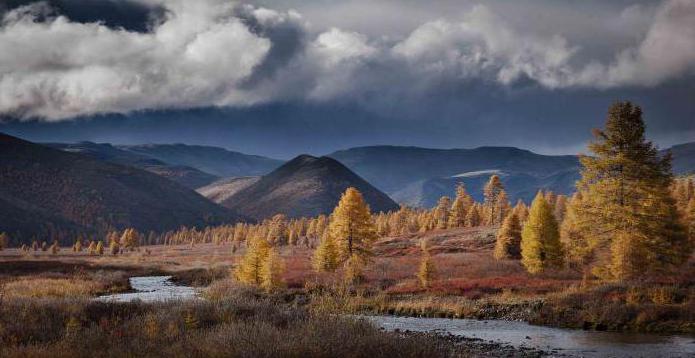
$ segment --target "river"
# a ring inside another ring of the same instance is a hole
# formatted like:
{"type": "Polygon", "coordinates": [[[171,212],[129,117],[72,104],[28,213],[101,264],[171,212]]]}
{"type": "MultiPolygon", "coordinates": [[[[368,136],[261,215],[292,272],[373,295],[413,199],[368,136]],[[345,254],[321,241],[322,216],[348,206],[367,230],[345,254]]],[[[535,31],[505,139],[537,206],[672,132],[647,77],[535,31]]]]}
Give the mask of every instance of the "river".
{"type": "Polygon", "coordinates": [[[364,316],[369,320],[388,331],[405,330],[424,332],[435,332],[485,340],[511,345],[515,347],[528,347],[548,351],[556,350],[560,353],[572,356],[593,357],[695,357],[695,337],[668,335],[588,331],[537,326],[523,322],[496,320],[486,320],[400,317],[392,316],[364,316]]]}
{"type": "Polygon", "coordinates": [[[95,300],[111,302],[128,302],[138,300],[145,302],[152,302],[174,300],[179,300],[194,299],[198,297],[198,291],[192,287],[175,285],[171,280],[172,276],[147,276],[143,277],[133,277],[129,278],[130,285],[135,292],[122,293],[97,297],[95,300]]]}
{"type": "MultiPolygon", "coordinates": [[[[527,347],[539,349],[547,352],[556,351],[564,355],[589,357],[695,357],[695,337],[668,335],[589,331],[537,326],[517,321],[432,318],[398,317],[393,316],[360,316],[389,331],[399,330],[404,331],[433,332],[480,339],[510,345],[516,347],[527,347]]],[[[171,280],[171,276],[130,277],[130,284],[135,292],[124,293],[98,297],[96,300],[110,302],[127,302],[137,300],[148,302],[175,300],[198,299],[198,292],[195,288],[175,285],[171,280]]]]}

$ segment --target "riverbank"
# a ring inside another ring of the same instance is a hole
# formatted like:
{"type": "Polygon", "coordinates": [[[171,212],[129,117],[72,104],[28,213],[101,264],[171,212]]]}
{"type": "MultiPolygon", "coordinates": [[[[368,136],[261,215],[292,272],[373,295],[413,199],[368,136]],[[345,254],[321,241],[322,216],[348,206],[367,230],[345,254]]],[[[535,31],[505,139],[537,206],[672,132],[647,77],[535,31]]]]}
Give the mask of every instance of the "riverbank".
{"type": "Polygon", "coordinates": [[[206,300],[171,301],[166,303],[122,302],[102,302],[81,297],[51,297],[20,299],[10,297],[0,301],[0,357],[82,357],[105,356],[156,357],[187,356],[254,356],[277,357],[294,356],[413,357],[497,357],[501,353],[514,357],[542,357],[545,353],[516,349],[498,344],[424,333],[383,331],[364,319],[324,314],[308,307],[288,304],[283,294],[264,294],[253,288],[236,285],[230,282],[225,285],[215,284],[213,290],[204,292],[206,300]]]}

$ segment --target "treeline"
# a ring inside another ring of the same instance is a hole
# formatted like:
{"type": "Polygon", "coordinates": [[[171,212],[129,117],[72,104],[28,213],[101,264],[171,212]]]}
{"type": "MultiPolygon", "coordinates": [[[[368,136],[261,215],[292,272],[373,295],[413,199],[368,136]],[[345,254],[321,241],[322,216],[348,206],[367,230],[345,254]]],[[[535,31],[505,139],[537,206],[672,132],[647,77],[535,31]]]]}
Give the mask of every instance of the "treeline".
{"type": "MultiPolygon", "coordinates": [[[[528,208],[521,199],[512,207],[499,176],[493,174],[484,188],[484,202],[477,202],[467,193],[464,184],[460,183],[456,190],[456,196],[452,199],[446,196],[440,198],[437,206],[431,209],[412,208],[403,206],[399,211],[370,215],[370,220],[374,223],[376,232],[379,237],[400,235],[441,229],[500,225],[509,212],[514,212],[524,219],[528,213],[528,208]]],[[[300,245],[313,248],[318,244],[328,228],[332,216],[322,215],[312,218],[288,219],[285,215],[279,214],[258,224],[241,223],[199,229],[193,228],[184,228],[159,235],[142,235],[145,244],[160,244],[171,245],[208,243],[223,244],[239,244],[254,238],[263,238],[272,245],[300,245]]],[[[547,192],[547,198],[552,202],[560,221],[564,212],[567,196],[547,192]]]]}
{"type": "MultiPolygon", "coordinates": [[[[143,235],[139,233],[134,229],[128,228],[121,232],[117,231],[112,231],[106,235],[105,240],[87,240],[79,235],[72,245],[71,251],[77,253],[85,251],[91,255],[104,255],[107,248],[106,254],[117,255],[129,251],[139,251],[139,248],[145,240],[143,235]]],[[[32,252],[49,252],[55,255],[61,251],[60,241],[56,240],[49,244],[46,240],[41,242],[34,240],[30,245],[24,244],[19,248],[21,253],[26,254],[32,252]]],[[[7,242],[7,235],[4,233],[0,233],[0,251],[4,248],[3,242],[7,242]]]]}

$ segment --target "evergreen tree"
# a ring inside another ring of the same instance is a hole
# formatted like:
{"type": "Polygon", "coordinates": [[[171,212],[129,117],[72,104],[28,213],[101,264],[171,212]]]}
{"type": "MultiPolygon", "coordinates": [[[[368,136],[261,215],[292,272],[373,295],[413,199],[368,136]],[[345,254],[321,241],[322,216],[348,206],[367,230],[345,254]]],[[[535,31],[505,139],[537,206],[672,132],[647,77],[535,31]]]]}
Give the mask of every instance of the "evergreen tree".
{"type": "Polygon", "coordinates": [[[507,216],[511,210],[511,205],[509,201],[507,196],[506,191],[502,190],[499,194],[496,201],[495,206],[495,216],[492,221],[497,224],[502,223],[507,216]]]}
{"type": "Polygon", "coordinates": [[[562,222],[560,231],[561,239],[566,252],[566,256],[569,266],[576,268],[580,268],[586,265],[591,260],[591,252],[579,226],[579,219],[577,213],[582,204],[582,196],[581,192],[577,192],[571,198],[562,222]]]}
{"type": "Polygon", "coordinates": [[[360,192],[356,189],[351,187],[346,190],[332,214],[328,229],[331,237],[335,240],[337,257],[341,264],[353,256],[357,256],[362,259],[361,261],[367,260],[372,254],[371,248],[373,243],[376,239],[376,228],[372,221],[369,207],[364,200],[360,192]]]}
{"type": "Polygon", "coordinates": [[[98,255],[103,255],[104,253],[104,246],[102,241],[99,241],[96,246],[95,253],[98,255]]]}
{"type": "Polygon", "coordinates": [[[268,250],[267,256],[264,261],[261,270],[261,286],[267,291],[271,291],[280,287],[283,285],[282,275],[285,269],[284,262],[275,248],[271,247],[268,250]]]}
{"type": "Polygon", "coordinates": [[[481,225],[481,216],[480,211],[481,211],[480,207],[478,203],[475,203],[470,209],[467,215],[466,220],[466,227],[476,227],[481,225]]]}
{"type": "Polygon", "coordinates": [[[561,266],[563,262],[562,249],[559,237],[558,225],[556,220],[549,205],[541,192],[539,192],[533,202],[529,214],[528,220],[524,226],[522,232],[521,247],[522,263],[529,273],[535,274],[543,271],[548,268],[556,268],[561,266]]]}
{"type": "Polygon", "coordinates": [[[431,282],[435,279],[437,271],[433,260],[432,260],[426,240],[421,240],[421,251],[422,251],[420,264],[417,276],[423,288],[430,288],[431,282]]]}
{"type": "Polygon", "coordinates": [[[554,214],[558,222],[561,223],[563,222],[565,213],[566,213],[567,207],[567,197],[564,195],[558,195],[555,202],[554,209],[554,214]]]}
{"type": "Polygon", "coordinates": [[[463,183],[458,183],[456,190],[456,196],[451,208],[448,226],[451,228],[460,227],[464,227],[466,223],[466,216],[470,207],[473,203],[473,199],[471,197],[466,191],[465,187],[463,183]]]}
{"type": "Polygon", "coordinates": [[[109,246],[109,251],[111,254],[112,255],[118,255],[120,251],[120,246],[117,240],[112,240],[109,246]]]}
{"type": "Polygon", "coordinates": [[[449,210],[451,206],[451,199],[446,196],[442,196],[439,200],[434,212],[435,227],[438,229],[443,229],[447,228],[449,219],[449,210]]]}
{"type": "Polygon", "coordinates": [[[315,271],[320,272],[334,272],[338,266],[338,259],[335,244],[333,238],[327,233],[325,233],[314,253],[312,260],[312,264],[315,271]]]}
{"type": "Polygon", "coordinates": [[[689,238],[691,245],[695,245],[695,197],[690,199],[687,210],[687,213],[685,217],[687,222],[689,238]]]}
{"type": "Polygon", "coordinates": [[[486,224],[492,225],[499,224],[499,204],[498,200],[500,195],[504,190],[504,189],[499,176],[495,174],[490,177],[484,188],[484,197],[485,219],[486,224]]]}
{"type": "Polygon", "coordinates": [[[132,228],[128,228],[124,230],[124,231],[119,240],[120,245],[124,250],[128,250],[133,251],[138,245],[140,235],[132,228]]]}
{"type": "Polygon", "coordinates": [[[498,233],[494,254],[495,259],[521,259],[521,250],[520,246],[521,242],[521,225],[517,216],[514,212],[511,212],[505,219],[498,233]]]}
{"type": "Polygon", "coordinates": [[[268,242],[263,238],[254,238],[247,241],[247,250],[243,257],[241,262],[236,269],[235,276],[237,280],[243,283],[259,286],[263,283],[263,268],[269,254],[271,248],[268,242]]]}
{"type": "Polygon", "coordinates": [[[589,147],[594,155],[581,157],[582,177],[578,184],[578,189],[583,195],[582,205],[577,208],[578,227],[595,259],[592,272],[601,278],[622,280],[636,278],[649,274],[670,272],[679,267],[689,258],[692,250],[683,226],[679,222],[677,209],[670,191],[672,180],[670,155],[661,156],[653,145],[644,138],[645,128],[640,107],[627,102],[617,102],[609,110],[605,130],[594,130],[595,140],[589,147]]]}
{"type": "Polygon", "coordinates": [[[528,208],[524,202],[520,199],[519,199],[513,210],[514,212],[517,216],[521,224],[525,223],[528,217],[528,208]]]}

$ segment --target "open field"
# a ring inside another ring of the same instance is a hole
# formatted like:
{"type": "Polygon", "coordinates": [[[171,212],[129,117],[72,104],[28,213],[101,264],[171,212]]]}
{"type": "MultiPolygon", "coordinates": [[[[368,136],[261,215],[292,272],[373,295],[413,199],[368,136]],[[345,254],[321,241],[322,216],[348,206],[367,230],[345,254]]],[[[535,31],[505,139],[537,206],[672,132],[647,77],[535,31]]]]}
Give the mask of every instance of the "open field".
{"type": "MultiPolygon", "coordinates": [[[[287,266],[283,276],[290,297],[303,297],[319,292],[340,301],[335,304],[344,311],[449,317],[500,318],[531,321],[535,323],[594,329],[685,332],[695,332],[695,259],[689,262],[679,276],[660,282],[647,282],[628,285],[584,282],[580,273],[568,270],[553,271],[538,275],[529,275],[517,261],[507,260],[497,261],[492,258],[495,228],[477,228],[443,230],[380,239],[374,248],[375,256],[365,272],[365,279],[342,296],[333,294],[340,285],[340,274],[316,274],[311,268],[311,248],[300,246],[280,246],[280,252],[287,266]],[[415,277],[420,258],[419,239],[428,238],[437,271],[437,278],[428,290],[422,288],[415,277]]],[[[197,286],[206,286],[215,281],[229,278],[231,270],[245,252],[243,245],[233,252],[231,245],[198,244],[192,247],[188,245],[142,247],[137,251],[116,255],[92,256],[63,249],[57,254],[38,251],[23,255],[17,250],[0,251],[0,279],[5,282],[5,291],[8,296],[86,296],[128,290],[124,283],[127,276],[169,273],[181,282],[197,286]]]]}

